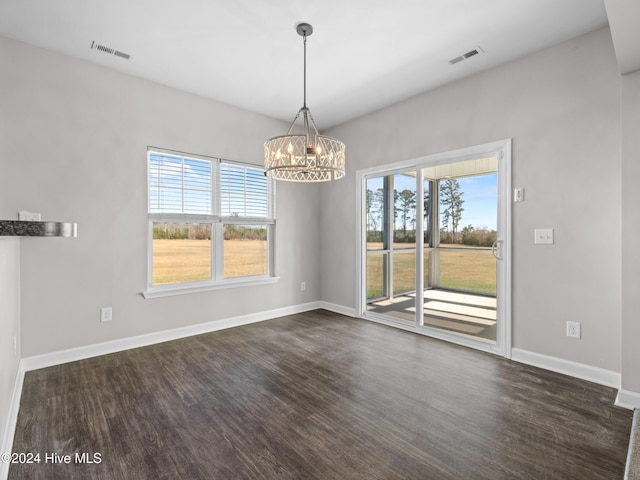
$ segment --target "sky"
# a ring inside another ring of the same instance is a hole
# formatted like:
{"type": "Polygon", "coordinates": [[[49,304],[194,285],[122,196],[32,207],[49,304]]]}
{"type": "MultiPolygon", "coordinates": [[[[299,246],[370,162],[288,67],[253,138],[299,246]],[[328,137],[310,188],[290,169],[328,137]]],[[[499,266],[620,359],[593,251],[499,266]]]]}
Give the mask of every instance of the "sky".
{"type": "MultiPolygon", "coordinates": [[[[457,178],[464,200],[462,216],[459,225],[459,230],[471,224],[476,229],[485,228],[492,230],[497,230],[497,174],[457,178]]],[[[415,192],[415,178],[404,175],[395,175],[394,186],[397,191],[408,189],[415,192]]],[[[382,178],[378,177],[368,181],[367,188],[374,190],[382,187],[382,178]]]]}
{"type": "MultiPolygon", "coordinates": [[[[213,174],[211,161],[178,157],[150,152],[149,163],[149,200],[150,214],[159,212],[215,214],[212,210],[213,174]]],[[[220,167],[220,215],[225,216],[243,216],[264,217],[268,216],[267,199],[267,181],[261,169],[245,167],[221,162],[220,167]]],[[[497,174],[491,174],[457,178],[464,202],[461,219],[458,225],[458,231],[471,224],[475,229],[485,228],[489,230],[497,230],[497,174]]],[[[415,176],[404,174],[394,174],[394,189],[400,192],[406,189],[415,192],[415,176]]],[[[382,187],[382,176],[367,181],[367,189],[376,190],[382,187]]]]}
{"type": "Polygon", "coordinates": [[[463,198],[465,202],[463,206],[462,218],[460,222],[461,229],[468,225],[472,225],[477,229],[484,227],[490,230],[497,230],[497,174],[479,176],[460,178],[458,179],[461,189],[464,193],[463,198]]]}

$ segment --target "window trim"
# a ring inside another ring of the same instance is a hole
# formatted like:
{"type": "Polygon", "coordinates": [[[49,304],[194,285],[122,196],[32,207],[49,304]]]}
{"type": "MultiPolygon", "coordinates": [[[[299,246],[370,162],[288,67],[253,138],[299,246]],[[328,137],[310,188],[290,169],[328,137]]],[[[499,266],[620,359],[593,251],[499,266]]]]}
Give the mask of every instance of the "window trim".
{"type": "Polygon", "coordinates": [[[177,284],[164,285],[151,287],[141,293],[145,299],[156,298],[178,295],[219,290],[231,288],[270,284],[277,283],[281,278],[277,276],[255,276],[251,277],[245,277],[237,278],[216,282],[196,282],[177,284]]]}
{"type": "Polygon", "coordinates": [[[257,165],[218,158],[149,146],[146,153],[147,171],[147,269],[146,289],[140,293],[146,299],[248,286],[276,283],[279,279],[275,272],[276,189],[274,180],[269,177],[267,186],[269,203],[268,207],[269,217],[230,217],[221,215],[220,165],[224,163],[236,166],[257,169],[257,165]],[[217,163],[212,180],[212,214],[163,213],[150,213],[148,208],[150,186],[149,169],[149,155],[153,153],[197,159],[217,163]],[[153,286],[153,225],[158,222],[177,223],[198,223],[211,225],[211,276],[209,280],[159,285],[153,286]],[[225,279],[223,270],[224,246],[224,224],[255,225],[267,225],[267,274],[229,278],[225,279]]]}

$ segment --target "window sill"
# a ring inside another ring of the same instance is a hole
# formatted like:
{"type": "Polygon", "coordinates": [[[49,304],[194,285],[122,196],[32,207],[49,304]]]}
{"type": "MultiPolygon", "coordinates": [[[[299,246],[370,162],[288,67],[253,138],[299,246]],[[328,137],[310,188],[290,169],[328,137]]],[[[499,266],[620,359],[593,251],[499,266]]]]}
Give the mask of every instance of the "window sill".
{"type": "Polygon", "coordinates": [[[195,283],[180,285],[170,285],[151,288],[141,293],[145,299],[187,294],[219,290],[230,288],[250,286],[277,283],[280,277],[255,277],[250,279],[244,278],[215,283],[195,283]]]}

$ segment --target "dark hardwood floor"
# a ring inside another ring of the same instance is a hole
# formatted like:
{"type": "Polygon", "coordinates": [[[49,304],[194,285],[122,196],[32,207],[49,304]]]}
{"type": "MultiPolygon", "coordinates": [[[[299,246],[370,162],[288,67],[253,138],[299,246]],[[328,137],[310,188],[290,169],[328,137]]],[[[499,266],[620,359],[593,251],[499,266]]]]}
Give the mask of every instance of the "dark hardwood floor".
{"type": "Polygon", "coordinates": [[[615,390],[392,328],[320,310],[29,372],[25,377],[13,451],[40,453],[40,463],[11,465],[9,479],[303,479],[385,479],[577,479],[622,479],[633,414],[614,406],[615,390]],[[69,464],[53,463],[52,454],[71,456],[69,464]]]}

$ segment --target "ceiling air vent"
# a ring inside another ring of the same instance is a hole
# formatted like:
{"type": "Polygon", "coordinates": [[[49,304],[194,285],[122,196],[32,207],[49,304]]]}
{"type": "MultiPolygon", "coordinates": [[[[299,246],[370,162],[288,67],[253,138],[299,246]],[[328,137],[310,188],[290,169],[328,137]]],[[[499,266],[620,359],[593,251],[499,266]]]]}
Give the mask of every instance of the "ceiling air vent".
{"type": "Polygon", "coordinates": [[[100,44],[95,41],[93,41],[91,45],[91,49],[97,50],[104,53],[122,58],[126,60],[132,60],[133,56],[129,54],[122,52],[110,47],[100,44]]]}
{"type": "Polygon", "coordinates": [[[484,51],[481,47],[477,46],[477,47],[465,53],[450,60],[449,61],[449,65],[454,65],[464,60],[484,52],[484,51]]]}
{"type": "Polygon", "coordinates": [[[478,54],[479,53],[478,49],[474,49],[464,54],[463,57],[466,59],[478,54]]]}

